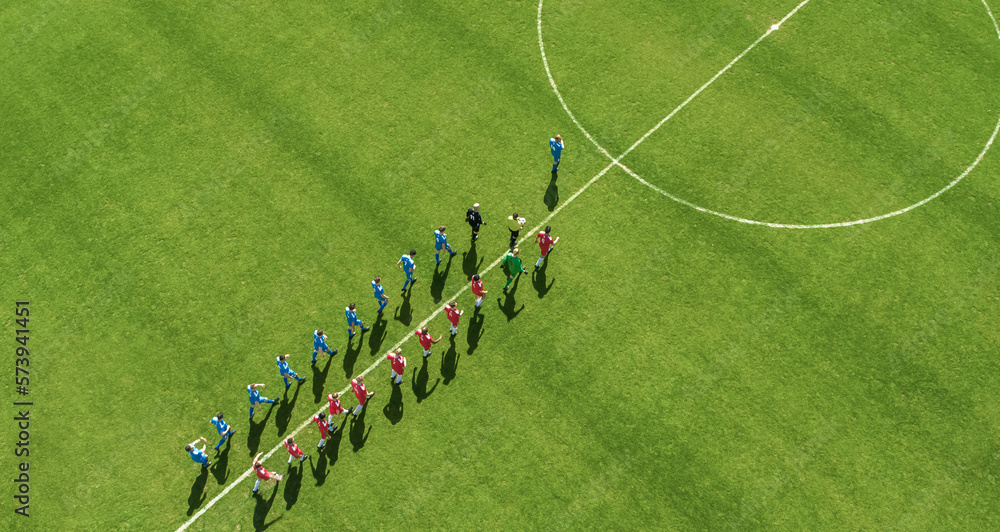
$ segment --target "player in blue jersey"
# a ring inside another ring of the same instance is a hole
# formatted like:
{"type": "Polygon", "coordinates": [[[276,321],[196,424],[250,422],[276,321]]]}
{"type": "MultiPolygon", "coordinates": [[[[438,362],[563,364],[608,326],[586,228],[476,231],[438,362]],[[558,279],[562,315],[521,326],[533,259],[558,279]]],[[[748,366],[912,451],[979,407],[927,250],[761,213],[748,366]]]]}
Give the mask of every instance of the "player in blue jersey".
{"type": "Polygon", "coordinates": [[[290,386],[289,377],[293,378],[300,383],[306,380],[305,378],[300,378],[295,372],[291,370],[288,364],[287,359],[291,354],[286,354],[276,357],[276,360],[279,371],[285,383],[286,389],[290,386]]]}
{"type": "Polygon", "coordinates": [[[190,443],[185,446],[185,451],[187,451],[194,462],[201,464],[203,468],[209,467],[211,463],[208,459],[207,455],[205,451],[208,441],[203,437],[200,438],[190,443]],[[198,441],[205,443],[204,444],[201,449],[197,448],[198,441]]]}
{"type": "Polygon", "coordinates": [[[379,302],[380,306],[378,312],[380,315],[383,311],[387,303],[389,298],[385,295],[384,290],[380,283],[381,279],[380,276],[376,276],[372,282],[372,286],[374,291],[374,295],[375,299],[379,302]]]}
{"type": "Polygon", "coordinates": [[[251,384],[247,386],[248,394],[249,392],[250,410],[249,417],[251,421],[254,415],[255,406],[265,403],[272,404],[276,401],[265,397],[261,397],[258,388],[263,388],[265,384],[251,384]]]}
{"type": "Polygon", "coordinates": [[[224,421],[222,412],[218,412],[217,416],[213,417],[210,421],[216,428],[221,437],[219,443],[215,446],[215,450],[218,450],[223,443],[232,435],[236,432],[224,421]]]}
{"type": "Polygon", "coordinates": [[[185,451],[187,451],[194,462],[201,464],[204,469],[208,467],[212,464],[208,459],[204,449],[207,447],[207,441],[204,437],[200,437],[199,439],[185,446],[185,451]],[[199,441],[204,442],[204,444],[200,450],[196,446],[199,441]]]}
{"type": "Polygon", "coordinates": [[[356,305],[352,302],[349,306],[345,308],[345,312],[348,324],[349,340],[355,335],[354,328],[356,324],[361,326],[362,333],[367,332],[371,327],[364,327],[362,320],[358,319],[355,311],[356,305]]]}
{"type": "Polygon", "coordinates": [[[331,356],[336,355],[339,349],[334,349],[331,351],[326,342],[327,337],[322,329],[314,330],[314,349],[312,355],[312,363],[316,363],[318,353],[321,349],[325,353],[331,356]]]}
{"type": "Polygon", "coordinates": [[[552,168],[552,174],[556,175],[561,159],[561,154],[565,146],[564,142],[561,135],[556,135],[554,138],[550,138],[549,145],[550,143],[550,149],[554,162],[552,168]]]}
{"type": "Polygon", "coordinates": [[[445,248],[450,254],[450,256],[454,256],[457,252],[453,251],[447,241],[447,235],[445,234],[446,226],[441,225],[434,233],[435,237],[436,261],[439,265],[441,261],[440,256],[440,251],[445,248]]]}
{"type": "Polygon", "coordinates": [[[407,287],[411,282],[415,284],[416,278],[412,276],[416,266],[415,265],[414,258],[417,253],[415,249],[411,249],[408,255],[404,254],[397,263],[397,267],[402,269],[406,272],[407,279],[402,289],[402,293],[406,291],[407,287]]]}

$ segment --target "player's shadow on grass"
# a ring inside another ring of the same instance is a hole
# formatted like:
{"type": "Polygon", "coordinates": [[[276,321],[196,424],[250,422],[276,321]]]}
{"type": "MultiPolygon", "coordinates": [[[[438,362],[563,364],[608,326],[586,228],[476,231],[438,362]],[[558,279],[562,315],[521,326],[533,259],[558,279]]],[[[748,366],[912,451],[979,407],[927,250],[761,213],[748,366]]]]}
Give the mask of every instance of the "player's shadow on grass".
{"type": "Polygon", "coordinates": [[[554,283],[554,279],[546,287],[546,271],[548,263],[548,259],[545,259],[540,267],[532,272],[532,280],[534,287],[537,292],[539,299],[542,299],[551,289],[554,283]]]}
{"type": "Polygon", "coordinates": [[[343,436],[344,431],[349,421],[345,418],[336,430],[332,431],[330,435],[331,437],[323,453],[329,458],[329,464],[331,468],[335,465],[339,458],[339,449],[343,436]]]}
{"type": "Polygon", "coordinates": [[[316,486],[322,486],[329,474],[329,470],[327,466],[327,458],[326,453],[321,450],[317,450],[317,459],[315,465],[311,459],[309,463],[313,476],[316,480],[316,486]]]}
{"type": "Polygon", "coordinates": [[[211,466],[212,473],[220,485],[225,484],[225,483],[229,476],[228,464],[229,458],[229,453],[231,449],[232,435],[226,441],[224,448],[218,455],[211,466]]]}
{"type": "Polygon", "coordinates": [[[387,335],[387,321],[382,314],[378,314],[376,320],[368,333],[369,337],[368,341],[370,350],[370,355],[374,356],[378,353],[387,335]]]}
{"type": "Polygon", "coordinates": [[[427,384],[429,379],[428,362],[427,358],[423,358],[422,364],[420,369],[414,376],[411,382],[412,390],[418,403],[422,402],[426,398],[433,393],[440,381],[440,378],[436,379],[434,384],[428,391],[427,384]]]}
{"type": "Polygon", "coordinates": [[[364,421],[367,410],[367,405],[358,416],[354,417],[350,420],[350,427],[349,438],[352,444],[354,453],[360,451],[366,443],[371,431],[371,426],[367,427],[367,433],[365,430],[366,426],[364,421]]]}
{"type": "Polygon", "coordinates": [[[206,498],[205,489],[208,477],[208,468],[202,467],[200,472],[193,485],[192,486],[189,498],[189,508],[187,515],[192,515],[204,502],[206,498]]]}
{"type": "Polygon", "coordinates": [[[411,289],[402,293],[401,297],[402,301],[401,305],[397,307],[393,318],[406,326],[410,325],[412,321],[412,308],[410,304],[410,299],[412,291],[412,283],[411,285],[411,289]]]}
{"type": "Polygon", "coordinates": [[[483,336],[483,328],[485,316],[476,308],[469,322],[467,337],[468,349],[467,353],[472,354],[478,346],[480,338],[483,336]]]}
{"type": "Polygon", "coordinates": [[[551,179],[543,197],[543,201],[550,212],[555,209],[559,201],[559,195],[557,181],[557,173],[552,171],[551,179]]]}
{"type": "Polygon", "coordinates": [[[343,368],[345,372],[345,377],[349,379],[352,378],[355,364],[363,345],[363,337],[358,336],[364,334],[359,332],[354,339],[350,339],[345,349],[343,360],[343,368]]]}
{"type": "Polygon", "coordinates": [[[383,413],[393,426],[402,419],[404,410],[403,399],[400,385],[392,384],[392,390],[389,401],[383,409],[383,413]]]}
{"type": "Polygon", "coordinates": [[[443,384],[447,385],[455,378],[459,359],[459,355],[457,351],[455,340],[455,336],[451,336],[449,349],[442,358],[441,365],[441,374],[443,378],[443,384]]]}
{"type": "Polygon", "coordinates": [[[499,308],[504,314],[509,322],[516,318],[518,314],[524,310],[525,306],[523,303],[519,309],[515,309],[516,305],[516,301],[514,295],[516,291],[520,277],[520,274],[516,279],[504,298],[497,298],[499,308]]]}
{"type": "Polygon", "coordinates": [[[452,258],[450,255],[447,260],[447,264],[443,271],[439,269],[441,265],[436,265],[433,275],[430,291],[435,303],[437,303],[441,301],[446,281],[452,262],[452,258]]]}
{"type": "Polygon", "coordinates": [[[466,278],[470,278],[474,275],[477,274],[484,260],[479,260],[476,248],[476,243],[473,241],[468,252],[463,252],[463,271],[466,278]]]}
{"type": "MultiPolygon", "coordinates": [[[[253,457],[256,453],[259,446],[262,433],[267,422],[275,408],[275,403],[271,403],[264,418],[258,423],[250,421],[247,439],[247,445],[249,452],[249,456],[253,457]]],[[[258,405],[258,409],[263,408],[258,405]]]]}
{"type": "Polygon", "coordinates": [[[343,430],[343,425],[338,430],[332,431],[325,447],[321,450],[317,450],[317,458],[315,466],[311,460],[309,461],[313,476],[316,480],[316,486],[322,486],[329,475],[329,470],[328,465],[331,466],[337,461],[339,452],[339,445],[342,438],[343,430]]]}
{"type": "Polygon", "coordinates": [[[290,422],[292,412],[301,388],[301,383],[299,382],[292,385],[295,389],[292,399],[288,399],[287,394],[289,388],[286,388],[275,418],[275,426],[279,436],[284,434],[290,422]]]}
{"type": "MultiPolygon", "coordinates": [[[[302,463],[296,464],[294,459],[290,470],[283,481],[285,485],[283,494],[286,504],[286,510],[290,510],[297,501],[302,484],[304,464],[302,463]]],[[[311,456],[308,460],[311,466],[311,456]]]]}
{"type": "Polygon", "coordinates": [[[272,506],[278,490],[276,485],[272,490],[271,496],[266,501],[260,494],[255,494],[256,503],[253,518],[253,523],[255,531],[264,531],[284,516],[279,516],[268,523],[266,521],[267,516],[272,506]]]}
{"type": "Polygon", "coordinates": [[[321,403],[324,398],[324,388],[333,357],[328,355],[326,358],[326,362],[322,369],[319,368],[319,363],[312,364],[312,388],[315,403],[321,403]]]}

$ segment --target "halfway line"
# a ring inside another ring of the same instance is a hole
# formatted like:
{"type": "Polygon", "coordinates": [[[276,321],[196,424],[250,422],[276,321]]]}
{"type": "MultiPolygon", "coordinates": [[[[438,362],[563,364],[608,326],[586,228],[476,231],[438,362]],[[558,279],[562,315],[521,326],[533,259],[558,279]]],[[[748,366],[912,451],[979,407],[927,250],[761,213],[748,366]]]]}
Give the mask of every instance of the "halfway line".
{"type": "MultiPolygon", "coordinates": [[[[535,234],[566,206],[573,201],[583,192],[615,166],[616,160],[609,164],[560,205],[526,235],[517,241],[518,246],[530,236],[535,234]]],[[[239,484],[254,472],[251,467],[241,475],[197,512],[186,522],[178,528],[177,532],[183,532],[217,502],[239,484]]],[[[327,407],[321,407],[317,412],[310,416],[292,432],[281,439],[283,440],[295,436],[312,422],[312,417],[322,413],[327,407]]],[[[423,327],[439,314],[448,303],[444,303],[417,326],[418,329],[423,327]]],[[[414,334],[408,333],[387,351],[394,351],[408,341],[414,334]]],[[[381,356],[360,374],[364,376],[376,368],[385,359],[381,356]]],[[[270,457],[284,445],[280,441],[276,446],[266,453],[260,461],[263,462],[270,457]]],[[[503,257],[502,255],[486,267],[480,275],[483,276],[499,264],[503,257]]],[[[470,285],[466,283],[450,298],[444,301],[455,300],[468,289],[470,285]]],[[[340,392],[345,393],[350,389],[349,385],[340,392]]]]}

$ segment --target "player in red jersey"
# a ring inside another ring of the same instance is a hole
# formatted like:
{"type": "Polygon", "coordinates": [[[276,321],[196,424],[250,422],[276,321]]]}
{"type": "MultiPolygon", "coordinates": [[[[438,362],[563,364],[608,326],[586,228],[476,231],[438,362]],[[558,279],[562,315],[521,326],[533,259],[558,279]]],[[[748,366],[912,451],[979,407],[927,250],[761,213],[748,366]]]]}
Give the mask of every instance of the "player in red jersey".
{"type": "Polygon", "coordinates": [[[438,340],[434,340],[428,331],[427,327],[414,331],[419,341],[424,350],[424,358],[429,357],[431,353],[430,349],[433,344],[439,342],[443,335],[439,336],[438,340]]]}
{"type": "Polygon", "coordinates": [[[359,403],[352,412],[352,416],[357,416],[367,403],[367,402],[374,394],[374,392],[368,392],[364,383],[363,382],[363,376],[360,375],[351,381],[351,386],[356,397],[359,403]]]}
{"type": "Polygon", "coordinates": [[[542,264],[553,246],[559,241],[559,237],[557,237],[553,240],[550,234],[551,230],[551,226],[546,226],[544,230],[539,232],[536,236],[535,241],[540,246],[541,256],[536,263],[534,268],[537,270],[542,264]]]}
{"type": "Polygon", "coordinates": [[[395,384],[401,384],[403,381],[403,375],[406,364],[406,359],[401,354],[401,348],[397,348],[394,352],[387,354],[386,359],[390,361],[392,370],[390,378],[391,381],[395,380],[395,384]]]}
{"type": "Polygon", "coordinates": [[[452,323],[450,328],[451,336],[454,336],[458,334],[458,327],[460,316],[465,312],[457,309],[457,301],[451,301],[445,308],[448,320],[452,323]]]}
{"type": "Polygon", "coordinates": [[[253,463],[253,469],[257,476],[257,480],[252,491],[253,494],[257,494],[259,490],[259,486],[262,480],[274,479],[279,482],[283,480],[283,476],[273,472],[267,471],[259,460],[260,456],[265,453],[260,452],[255,456],[253,463]]]}
{"type": "Polygon", "coordinates": [[[320,431],[321,439],[316,448],[321,449],[325,446],[326,439],[330,438],[329,437],[329,422],[320,415],[315,415],[312,420],[315,424],[316,423],[320,431]]]}
{"type": "Polygon", "coordinates": [[[294,441],[292,437],[288,437],[284,442],[284,444],[290,455],[288,462],[289,465],[291,465],[293,458],[298,458],[301,462],[308,458],[308,455],[304,454],[294,441]]]}
{"type": "Polygon", "coordinates": [[[486,294],[489,292],[483,289],[483,284],[478,274],[472,276],[471,280],[472,284],[471,286],[473,294],[475,295],[475,308],[478,309],[482,303],[486,294]]]}
{"type": "MultiPolygon", "coordinates": [[[[341,406],[339,399],[341,392],[337,392],[328,395],[329,413],[327,420],[328,424],[332,423],[334,414],[339,419],[340,414],[347,411],[346,409],[341,406]]],[[[331,430],[336,430],[338,424],[333,424],[331,430]]]]}

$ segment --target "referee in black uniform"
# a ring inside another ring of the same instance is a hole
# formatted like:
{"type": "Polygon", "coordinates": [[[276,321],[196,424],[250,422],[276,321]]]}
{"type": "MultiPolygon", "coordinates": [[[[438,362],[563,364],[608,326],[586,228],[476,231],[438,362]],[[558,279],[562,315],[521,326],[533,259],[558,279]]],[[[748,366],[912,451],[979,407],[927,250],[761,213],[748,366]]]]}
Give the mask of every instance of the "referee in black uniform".
{"type": "Polygon", "coordinates": [[[478,238],[478,233],[481,225],[485,225],[487,223],[483,221],[481,214],[478,212],[479,204],[475,203],[472,208],[468,209],[466,219],[472,229],[471,240],[474,243],[478,238]]]}

